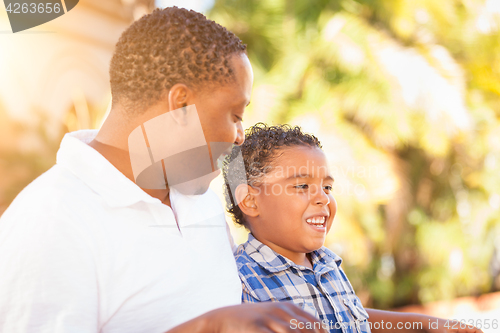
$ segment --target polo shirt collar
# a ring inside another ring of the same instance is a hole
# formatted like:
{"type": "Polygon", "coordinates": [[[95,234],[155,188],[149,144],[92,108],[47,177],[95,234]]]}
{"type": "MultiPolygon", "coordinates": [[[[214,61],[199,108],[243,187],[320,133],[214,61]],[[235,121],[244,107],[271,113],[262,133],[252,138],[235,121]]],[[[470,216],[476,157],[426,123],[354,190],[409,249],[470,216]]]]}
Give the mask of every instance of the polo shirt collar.
{"type": "Polygon", "coordinates": [[[97,130],[82,130],[70,133],[64,136],[57,154],[57,160],[56,164],[67,169],[71,172],[105,200],[110,207],[126,207],[141,201],[148,203],[161,203],[160,200],[151,196],[145,192],[113,166],[107,159],[94,149],[88,145],[96,136],[98,132],[97,130]]]}
{"type": "MultiPolygon", "coordinates": [[[[295,264],[294,262],[272,250],[271,248],[259,241],[249,232],[248,240],[244,245],[244,250],[254,261],[267,270],[274,273],[286,270],[291,267],[294,267],[298,269],[309,269],[303,266],[295,264]]],[[[341,265],[343,259],[324,246],[317,250],[310,253],[314,271],[323,273],[335,269],[341,265]]]]}

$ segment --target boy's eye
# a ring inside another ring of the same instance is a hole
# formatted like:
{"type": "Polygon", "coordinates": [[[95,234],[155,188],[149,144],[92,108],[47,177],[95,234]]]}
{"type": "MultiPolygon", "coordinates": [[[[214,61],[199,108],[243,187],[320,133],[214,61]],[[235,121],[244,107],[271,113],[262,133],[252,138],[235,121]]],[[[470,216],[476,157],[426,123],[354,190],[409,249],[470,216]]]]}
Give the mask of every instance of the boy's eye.
{"type": "Polygon", "coordinates": [[[308,185],[306,184],[297,184],[299,185],[295,185],[294,187],[300,189],[308,189],[308,185]]]}
{"type": "Polygon", "coordinates": [[[332,191],[333,187],[332,185],[327,185],[323,187],[325,188],[324,189],[328,192],[332,191]]]}

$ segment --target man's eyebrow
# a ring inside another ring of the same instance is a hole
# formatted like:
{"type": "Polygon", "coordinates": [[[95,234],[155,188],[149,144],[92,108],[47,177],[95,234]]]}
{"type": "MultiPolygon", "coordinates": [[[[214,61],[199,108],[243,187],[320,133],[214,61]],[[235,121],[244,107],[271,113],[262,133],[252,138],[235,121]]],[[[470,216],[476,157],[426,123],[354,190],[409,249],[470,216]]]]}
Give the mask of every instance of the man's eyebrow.
{"type": "Polygon", "coordinates": [[[246,100],[236,100],[232,106],[232,107],[237,108],[238,108],[242,105],[245,105],[243,106],[248,107],[250,105],[250,101],[246,102],[246,100]]]}

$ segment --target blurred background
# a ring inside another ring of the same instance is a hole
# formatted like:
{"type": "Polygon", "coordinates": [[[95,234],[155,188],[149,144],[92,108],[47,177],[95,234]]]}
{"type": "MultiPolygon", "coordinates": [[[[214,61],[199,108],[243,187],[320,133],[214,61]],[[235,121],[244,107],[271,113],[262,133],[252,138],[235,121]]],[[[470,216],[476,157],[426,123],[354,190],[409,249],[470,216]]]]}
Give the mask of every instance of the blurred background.
{"type": "MultiPolygon", "coordinates": [[[[255,74],[252,102],[245,113],[244,128],[259,122],[299,124],[322,141],[335,181],[334,192],[339,208],[326,245],[345,259],[343,266],[358,295],[366,306],[384,309],[396,308],[467,320],[500,319],[500,125],[500,0],[277,0],[255,1],[217,0],[163,1],[133,0],[81,0],[76,8],[60,18],[24,32],[12,34],[5,10],[0,10],[0,215],[24,186],[52,166],[62,136],[69,131],[100,126],[110,107],[108,67],[114,45],[123,30],[134,20],[155,8],[175,5],[200,11],[232,31],[246,43],[255,74]]],[[[246,241],[246,232],[230,223],[235,240],[239,243],[246,241]]],[[[212,186],[221,195],[221,179],[217,179],[212,186]]]]}

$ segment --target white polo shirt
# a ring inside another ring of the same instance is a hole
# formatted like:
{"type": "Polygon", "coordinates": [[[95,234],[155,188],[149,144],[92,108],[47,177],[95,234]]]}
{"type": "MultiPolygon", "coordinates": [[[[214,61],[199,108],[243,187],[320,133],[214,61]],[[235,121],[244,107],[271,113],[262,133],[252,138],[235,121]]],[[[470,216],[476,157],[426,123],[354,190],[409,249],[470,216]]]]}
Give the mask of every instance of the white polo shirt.
{"type": "Polygon", "coordinates": [[[187,196],[172,190],[170,196],[172,209],[144,192],[115,168],[101,155],[87,144],[95,137],[98,131],[80,131],[65,135],[57,156],[57,164],[23,190],[0,219],[0,332],[20,332],[162,332],[215,308],[241,303],[241,285],[226,230],[223,208],[217,196],[210,190],[200,196],[187,196]],[[177,227],[175,216],[179,223],[181,231],[177,227]]]}

